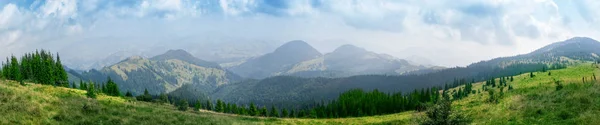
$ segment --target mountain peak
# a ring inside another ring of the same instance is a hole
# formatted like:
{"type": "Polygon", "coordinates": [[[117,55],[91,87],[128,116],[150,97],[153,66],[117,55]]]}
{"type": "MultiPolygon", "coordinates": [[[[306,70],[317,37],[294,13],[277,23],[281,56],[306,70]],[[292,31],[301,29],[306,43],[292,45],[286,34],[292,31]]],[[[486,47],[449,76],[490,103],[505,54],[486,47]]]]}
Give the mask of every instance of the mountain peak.
{"type": "Polygon", "coordinates": [[[174,50],[169,50],[165,53],[162,55],[179,55],[192,56],[191,54],[186,51],[182,49],[176,49],[174,50]]]}
{"type": "Polygon", "coordinates": [[[335,49],[332,53],[364,53],[369,52],[366,49],[362,48],[349,44],[344,44],[346,45],[343,45],[335,49]]]}
{"type": "Polygon", "coordinates": [[[289,42],[288,42],[282,45],[275,50],[274,53],[285,53],[294,52],[311,51],[318,51],[315,49],[310,45],[304,41],[300,40],[294,40],[289,42]]]}

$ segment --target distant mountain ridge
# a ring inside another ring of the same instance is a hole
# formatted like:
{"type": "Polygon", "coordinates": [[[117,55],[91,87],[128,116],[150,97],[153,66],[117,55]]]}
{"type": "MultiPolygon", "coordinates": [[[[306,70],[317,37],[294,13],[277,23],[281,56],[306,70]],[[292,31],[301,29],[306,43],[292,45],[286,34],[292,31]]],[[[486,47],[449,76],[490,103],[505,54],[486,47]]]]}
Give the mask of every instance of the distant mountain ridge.
{"type": "Polygon", "coordinates": [[[385,54],[379,54],[351,45],[347,44],[339,47],[332,52],[328,53],[323,56],[319,58],[303,62],[294,66],[287,74],[291,74],[305,72],[314,72],[318,71],[329,72],[340,72],[346,75],[339,75],[342,76],[362,75],[369,74],[383,74],[396,75],[411,71],[427,68],[422,66],[416,66],[409,63],[405,60],[396,58],[392,56],[385,54]]]}
{"type": "Polygon", "coordinates": [[[190,54],[183,50],[169,50],[164,54],[158,55],[149,59],[138,56],[133,56],[113,65],[105,67],[99,70],[92,70],[82,73],[83,79],[89,79],[95,81],[102,81],[106,80],[106,77],[110,77],[117,82],[122,91],[130,91],[138,94],[143,93],[144,89],[148,89],[152,93],[156,94],[163,93],[168,93],[176,90],[185,85],[192,84],[205,92],[209,92],[220,86],[241,80],[242,78],[237,75],[218,66],[218,64],[195,58],[190,54]]]}
{"type": "Polygon", "coordinates": [[[398,59],[392,56],[384,54],[378,54],[353,45],[342,45],[332,52],[324,55],[319,52],[307,43],[303,41],[296,40],[287,43],[278,48],[273,52],[249,60],[237,66],[230,68],[230,70],[244,77],[258,79],[274,76],[285,75],[308,77],[345,77],[354,75],[375,74],[386,74],[395,75],[426,68],[422,66],[416,66],[409,63],[406,60],[398,59]]]}
{"type": "Polygon", "coordinates": [[[297,63],[308,60],[316,58],[323,55],[305,42],[298,40],[294,40],[296,41],[291,41],[284,44],[271,53],[265,54],[265,55],[250,59],[243,63],[237,66],[230,68],[230,70],[244,77],[251,78],[256,78],[258,79],[267,77],[272,76],[277,72],[281,72],[286,70],[297,63]]]}

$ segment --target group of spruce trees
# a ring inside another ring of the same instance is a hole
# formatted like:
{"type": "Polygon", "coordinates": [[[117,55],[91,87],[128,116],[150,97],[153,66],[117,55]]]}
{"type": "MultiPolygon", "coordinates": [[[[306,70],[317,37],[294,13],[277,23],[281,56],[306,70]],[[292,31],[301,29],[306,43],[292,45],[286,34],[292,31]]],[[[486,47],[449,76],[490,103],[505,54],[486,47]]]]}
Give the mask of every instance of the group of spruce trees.
{"type": "Polygon", "coordinates": [[[58,86],[69,87],[69,85],[67,73],[63,67],[60,58],[58,54],[56,54],[56,60],[53,54],[44,50],[43,50],[32,53],[27,53],[22,56],[20,60],[16,57],[14,55],[7,59],[3,64],[0,72],[0,76],[6,79],[19,81],[20,82],[26,81],[44,84],[47,85],[54,85],[58,86]]]}
{"type": "Polygon", "coordinates": [[[77,89],[85,90],[88,91],[87,96],[91,98],[95,98],[97,93],[103,93],[110,96],[116,96],[118,97],[122,96],[117,84],[109,77],[108,77],[106,83],[95,84],[94,82],[84,82],[82,79],[79,83],[79,84],[78,88],[75,83],[72,83],[72,88],[77,89]]]}

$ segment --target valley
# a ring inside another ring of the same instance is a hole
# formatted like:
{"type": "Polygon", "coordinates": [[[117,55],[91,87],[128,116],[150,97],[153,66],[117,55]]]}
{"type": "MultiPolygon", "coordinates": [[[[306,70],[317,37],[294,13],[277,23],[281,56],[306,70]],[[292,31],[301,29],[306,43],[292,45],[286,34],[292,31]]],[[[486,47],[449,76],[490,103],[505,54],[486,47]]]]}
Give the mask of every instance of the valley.
{"type": "MultiPolygon", "coordinates": [[[[101,94],[95,99],[85,97],[86,91],[81,90],[28,83],[24,86],[14,81],[1,80],[0,84],[1,118],[0,124],[419,124],[426,119],[425,112],[409,111],[396,114],[350,118],[314,119],[300,118],[269,118],[232,115],[203,110],[193,110],[179,111],[170,104],[153,103],[137,101],[132,98],[114,97],[101,94]]],[[[529,73],[522,74],[514,76],[514,81],[506,83],[514,88],[510,91],[503,87],[504,93],[497,103],[488,102],[490,95],[481,89],[485,82],[473,83],[475,93],[461,99],[453,101],[452,108],[453,112],[467,116],[472,124],[533,124],[542,122],[556,124],[589,124],[598,122],[596,118],[600,115],[597,111],[600,99],[596,98],[600,91],[600,82],[592,80],[594,75],[600,72],[597,64],[587,63],[582,63],[563,69],[532,73],[536,76],[531,78],[529,73]],[[557,89],[556,80],[560,81],[561,89],[557,89]],[[587,78],[591,80],[584,83],[581,78],[587,78]]],[[[454,88],[447,91],[454,93],[459,88],[454,88]]],[[[499,92],[499,88],[491,88],[491,89],[499,92]]]]}

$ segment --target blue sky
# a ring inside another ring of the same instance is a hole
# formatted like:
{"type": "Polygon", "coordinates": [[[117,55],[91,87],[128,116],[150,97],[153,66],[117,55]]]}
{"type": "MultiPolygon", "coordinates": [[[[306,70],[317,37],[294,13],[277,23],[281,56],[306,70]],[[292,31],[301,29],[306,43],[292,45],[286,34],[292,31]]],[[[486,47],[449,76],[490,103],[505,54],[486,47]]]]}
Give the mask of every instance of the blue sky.
{"type": "Polygon", "coordinates": [[[93,56],[102,57],[120,50],[135,49],[150,49],[149,42],[156,45],[175,44],[182,42],[257,41],[270,41],[275,44],[298,39],[306,41],[322,52],[328,52],[343,44],[353,44],[380,53],[385,53],[401,58],[426,58],[438,65],[451,66],[462,66],[481,60],[526,53],[548,44],[577,36],[583,36],[600,39],[600,2],[593,0],[423,0],[47,0],[2,0],[0,4],[0,51],[0,57],[31,51],[37,48],[43,48],[65,53],[67,61],[93,56]],[[73,48],[85,45],[89,47],[73,48]]]}

